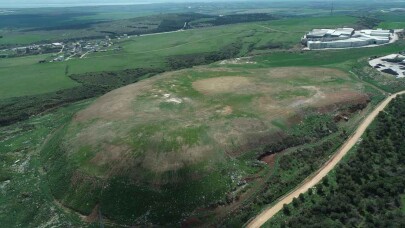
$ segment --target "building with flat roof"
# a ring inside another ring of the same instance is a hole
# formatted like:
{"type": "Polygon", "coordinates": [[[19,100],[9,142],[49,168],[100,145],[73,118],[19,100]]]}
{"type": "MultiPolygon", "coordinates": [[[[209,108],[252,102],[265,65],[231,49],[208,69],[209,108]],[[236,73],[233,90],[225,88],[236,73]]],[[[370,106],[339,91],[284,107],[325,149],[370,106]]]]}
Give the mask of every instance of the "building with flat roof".
{"type": "Polygon", "coordinates": [[[374,30],[369,29],[357,31],[352,28],[339,28],[335,29],[314,29],[306,34],[302,39],[302,43],[308,47],[306,48],[313,49],[340,48],[351,48],[367,46],[374,45],[379,45],[389,43],[392,38],[394,34],[393,31],[380,29],[374,30]]]}

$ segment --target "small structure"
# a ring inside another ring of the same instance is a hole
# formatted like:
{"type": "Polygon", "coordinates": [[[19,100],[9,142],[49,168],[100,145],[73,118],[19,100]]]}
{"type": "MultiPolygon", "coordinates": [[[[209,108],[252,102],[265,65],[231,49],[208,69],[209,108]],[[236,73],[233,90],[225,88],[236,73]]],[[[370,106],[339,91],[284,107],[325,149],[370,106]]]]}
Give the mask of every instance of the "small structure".
{"type": "Polygon", "coordinates": [[[52,43],[52,46],[55,47],[61,47],[64,45],[62,43],[56,42],[57,43],[52,43]]]}

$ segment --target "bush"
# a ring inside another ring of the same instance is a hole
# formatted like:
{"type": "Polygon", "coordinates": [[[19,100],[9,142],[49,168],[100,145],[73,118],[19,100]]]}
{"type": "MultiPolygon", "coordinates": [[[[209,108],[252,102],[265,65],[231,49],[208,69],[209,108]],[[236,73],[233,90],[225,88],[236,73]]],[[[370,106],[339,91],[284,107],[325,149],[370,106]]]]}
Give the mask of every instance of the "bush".
{"type": "Polygon", "coordinates": [[[288,216],[292,214],[291,213],[289,206],[286,204],[284,204],[283,207],[283,213],[288,216]]]}

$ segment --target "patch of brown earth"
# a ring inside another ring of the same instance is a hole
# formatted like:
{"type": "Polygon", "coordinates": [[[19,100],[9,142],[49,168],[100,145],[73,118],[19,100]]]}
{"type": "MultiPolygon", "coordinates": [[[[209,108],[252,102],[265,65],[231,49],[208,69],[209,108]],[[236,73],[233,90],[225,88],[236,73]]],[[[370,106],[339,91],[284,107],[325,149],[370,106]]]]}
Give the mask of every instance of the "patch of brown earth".
{"type": "Polygon", "coordinates": [[[341,70],[328,68],[314,67],[309,68],[307,67],[280,67],[276,68],[273,68],[268,71],[268,75],[273,78],[280,78],[297,77],[297,76],[304,77],[319,77],[323,79],[327,79],[329,77],[347,77],[347,74],[341,70]]]}
{"type": "Polygon", "coordinates": [[[85,222],[87,222],[91,223],[95,222],[99,220],[99,204],[97,204],[93,209],[91,213],[89,214],[91,215],[86,216],[84,219],[85,222]]]}
{"type": "Polygon", "coordinates": [[[322,92],[320,88],[315,86],[302,86],[301,88],[307,89],[308,90],[312,90],[315,94],[309,98],[297,100],[290,104],[291,107],[298,107],[306,105],[315,103],[320,100],[324,98],[325,98],[325,96],[324,92],[322,92]]]}
{"type": "Polygon", "coordinates": [[[221,114],[227,116],[232,114],[233,112],[233,108],[231,106],[227,106],[225,107],[221,110],[220,111],[221,114]]]}
{"type": "Polygon", "coordinates": [[[193,88],[199,92],[206,95],[212,95],[224,93],[239,92],[250,89],[255,85],[247,77],[235,76],[228,76],[224,77],[220,77],[204,79],[193,82],[193,88]]]}
{"type": "Polygon", "coordinates": [[[186,219],[181,223],[181,227],[183,228],[194,227],[198,227],[202,225],[204,223],[201,220],[195,217],[191,217],[186,219]]]}
{"type": "Polygon", "coordinates": [[[74,118],[74,121],[78,122],[82,122],[88,120],[97,119],[99,118],[107,120],[120,120],[128,118],[134,115],[134,112],[132,103],[136,98],[138,96],[152,90],[154,84],[157,80],[168,77],[176,73],[180,73],[182,71],[173,72],[165,73],[161,75],[132,84],[123,87],[112,91],[104,95],[99,98],[91,105],[87,108],[77,113],[74,118]]]}
{"type": "Polygon", "coordinates": [[[110,162],[115,162],[120,160],[124,157],[126,153],[130,151],[130,148],[123,144],[124,145],[105,145],[101,152],[97,153],[95,157],[94,158],[89,161],[97,166],[101,166],[109,163],[110,162]]]}
{"type": "Polygon", "coordinates": [[[122,173],[131,169],[135,162],[133,157],[131,154],[131,149],[124,144],[122,145],[104,145],[102,150],[99,151],[90,161],[90,163],[100,168],[104,167],[108,167],[108,171],[106,173],[107,176],[113,176],[114,174],[118,174],[122,173]]]}
{"type": "Polygon", "coordinates": [[[144,156],[142,163],[143,168],[150,170],[157,173],[162,173],[170,171],[174,171],[184,167],[186,165],[192,164],[199,161],[204,157],[212,155],[213,149],[211,145],[203,145],[197,146],[198,145],[190,147],[184,145],[180,150],[176,151],[167,151],[166,153],[157,151],[148,151],[144,156]]]}
{"type": "Polygon", "coordinates": [[[265,156],[260,160],[268,164],[268,166],[272,167],[274,164],[275,163],[277,154],[273,154],[265,156]]]}
{"type": "Polygon", "coordinates": [[[343,105],[360,104],[367,104],[370,100],[370,99],[369,95],[362,93],[350,91],[344,91],[340,92],[325,94],[325,98],[316,103],[314,106],[320,110],[318,111],[325,112],[329,112],[343,105]]]}

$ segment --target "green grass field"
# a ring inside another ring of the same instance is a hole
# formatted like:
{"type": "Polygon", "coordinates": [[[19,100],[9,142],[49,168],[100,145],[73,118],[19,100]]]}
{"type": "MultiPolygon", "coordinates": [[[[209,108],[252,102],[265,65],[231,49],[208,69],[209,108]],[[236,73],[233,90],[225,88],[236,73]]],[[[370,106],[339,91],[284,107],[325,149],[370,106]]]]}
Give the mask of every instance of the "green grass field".
{"type": "Polygon", "coordinates": [[[43,65],[37,62],[47,57],[48,55],[42,56],[34,56],[0,60],[0,98],[5,98],[22,96],[40,94],[59,90],[76,86],[78,84],[65,75],[66,64],[63,63],[57,64],[48,63],[43,65]]]}
{"type": "MultiPolygon", "coordinates": [[[[268,43],[280,43],[287,48],[298,44],[300,38],[306,30],[321,26],[343,26],[355,23],[355,18],[344,16],[328,18],[313,18],[306,20],[297,19],[274,21],[266,23],[251,23],[192,30],[175,33],[141,37],[134,37],[128,40],[122,40],[115,46],[122,46],[122,50],[117,52],[97,53],[88,55],[85,59],[74,59],[67,62],[41,64],[37,63],[44,56],[24,57],[0,60],[0,99],[19,96],[39,94],[71,87],[77,85],[65,75],[67,64],[69,67],[68,74],[78,74],[99,71],[112,71],[142,67],[167,67],[166,58],[170,56],[211,52],[216,51],[234,42],[240,42],[245,45],[240,54],[244,55],[248,54],[247,46],[259,47],[268,43]],[[267,26],[278,31],[269,30],[267,26]]],[[[286,61],[290,58],[296,58],[282,53],[275,56],[280,61],[274,65],[282,65],[281,61],[286,61]]],[[[362,50],[360,55],[365,56],[369,53],[362,50]]],[[[306,59],[306,55],[301,58],[306,59]]]]}
{"type": "Polygon", "coordinates": [[[405,29],[405,21],[404,23],[405,18],[404,14],[400,12],[395,12],[397,13],[383,13],[379,14],[379,19],[380,17],[383,21],[380,23],[378,27],[380,27],[384,29],[405,29]]]}

